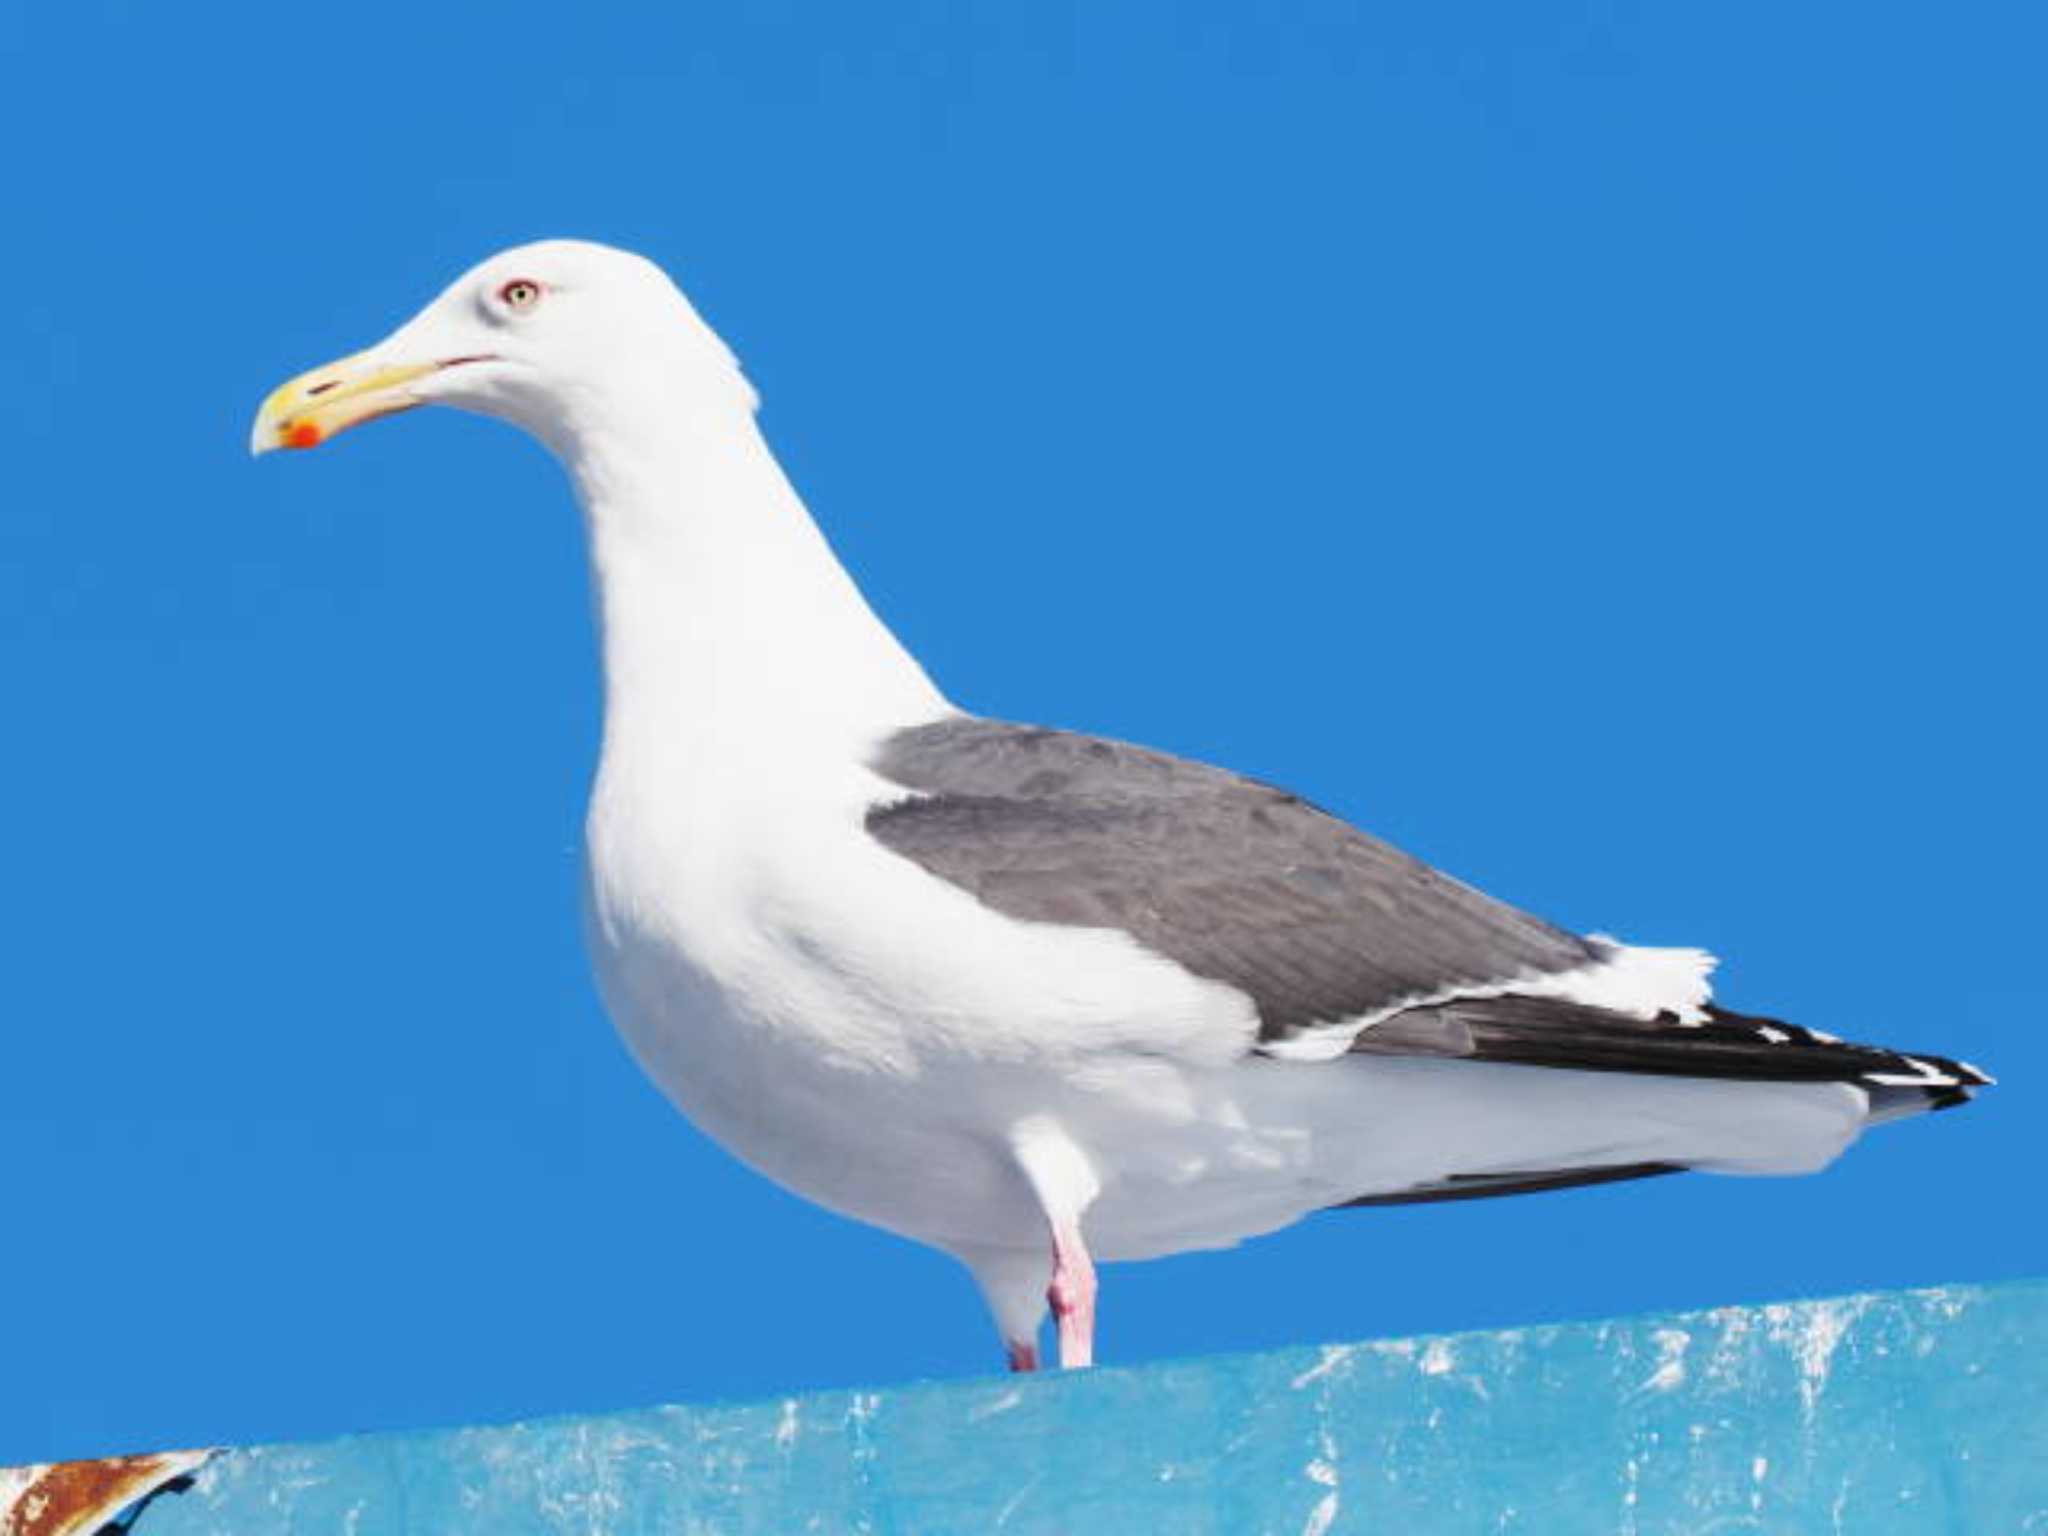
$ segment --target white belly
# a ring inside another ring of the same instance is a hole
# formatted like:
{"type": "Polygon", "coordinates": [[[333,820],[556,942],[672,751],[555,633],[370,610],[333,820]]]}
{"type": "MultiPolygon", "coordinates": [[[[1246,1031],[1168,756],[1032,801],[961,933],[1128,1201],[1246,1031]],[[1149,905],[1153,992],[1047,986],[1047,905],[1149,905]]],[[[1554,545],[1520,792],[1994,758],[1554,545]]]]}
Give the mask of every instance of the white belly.
{"type": "Polygon", "coordinates": [[[679,1109],[741,1160],[795,1192],[837,1211],[943,1247],[1038,1246],[1043,1222],[1011,1155],[1008,1134],[1022,1117],[1050,1112],[1125,1125],[1186,1123],[1194,1116],[1185,1074],[1237,1060],[1257,1030],[1248,999],[1142,951],[1123,934],[1013,922],[874,843],[852,815],[783,809],[747,836],[691,849],[609,841],[594,817],[587,885],[587,934],[601,990],[615,1024],[643,1069],[679,1109]]]}
{"type": "Polygon", "coordinates": [[[730,987],[674,948],[637,938],[609,944],[593,936],[592,951],[600,989],[615,1025],[641,1068],[679,1110],[734,1156],[791,1191],[842,1214],[941,1246],[973,1237],[963,1226],[1029,1220],[1028,1193],[995,1153],[997,1142],[948,1120],[935,1121],[912,1101],[923,1094],[922,1075],[825,1047],[804,1019],[764,1017],[745,990],[730,987]]]}
{"type": "Polygon", "coordinates": [[[1860,1095],[1832,1085],[1725,1083],[1377,1057],[1287,1063],[1248,1055],[1257,1027],[1248,998],[1143,951],[1121,933],[1013,921],[881,848],[845,815],[792,815],[701,856],[591,840],[589,938],[605,1003],[636,1060],[679,1109],[745,1163],[822,1206],[955,1252],[1040,1247],[1044,1220],[1012,1158],[1010,1132],[1025,1118],[1053,1118],[1092,1162],[1102,1190],[1085,1219],[1092,1246],[1106,1260],[1228,1245],[1334,1203],[1463,1174],[1667,1160],[1776,1172],[1819,1166],[1842,1148],[1861,1122],[1860,1095]]]}

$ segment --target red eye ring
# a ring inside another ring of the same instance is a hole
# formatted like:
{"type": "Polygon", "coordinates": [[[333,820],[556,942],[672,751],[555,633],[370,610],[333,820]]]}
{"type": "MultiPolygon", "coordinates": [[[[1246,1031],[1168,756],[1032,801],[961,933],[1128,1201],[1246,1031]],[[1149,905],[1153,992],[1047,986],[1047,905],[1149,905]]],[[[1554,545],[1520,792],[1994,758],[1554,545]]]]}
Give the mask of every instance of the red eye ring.
{"type": "Polygon", "coordinates": [[[532,279],[515,278],[502,285],[497,295],[500,302],[513,311],[526,311],[532,309],[539,301],[543,292],[542,285],[532,279]]]}

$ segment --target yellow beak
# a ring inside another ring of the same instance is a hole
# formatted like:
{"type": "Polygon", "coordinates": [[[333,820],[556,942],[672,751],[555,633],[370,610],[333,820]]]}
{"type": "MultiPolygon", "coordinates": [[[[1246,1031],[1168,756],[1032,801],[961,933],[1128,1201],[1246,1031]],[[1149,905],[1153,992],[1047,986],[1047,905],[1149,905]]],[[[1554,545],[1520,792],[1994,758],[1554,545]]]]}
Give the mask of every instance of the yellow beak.
{"type": "Polygon", "coordinates": [[[279,448],[311,448],[363,421],[409,409],[422,403],[406,386],[441,366],[437,363],[396,364],[380,360],[374,352],[363,352],[305,373],[277,388],[261,404],[252,431],[250,446],[253,456],[279,448]]]}

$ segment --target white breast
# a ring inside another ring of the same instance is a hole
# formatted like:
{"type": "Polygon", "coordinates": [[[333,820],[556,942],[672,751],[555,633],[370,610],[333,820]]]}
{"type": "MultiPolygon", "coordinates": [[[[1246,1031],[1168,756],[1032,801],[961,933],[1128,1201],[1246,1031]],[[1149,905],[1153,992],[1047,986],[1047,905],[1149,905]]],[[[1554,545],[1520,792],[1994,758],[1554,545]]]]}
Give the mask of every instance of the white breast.
{"type": "Polygon", "coordinates": [[[678,1108],[741,1159],[810,1200],[946,1247],[1036,1233],[1039,1222],[1004,1150],[1017,1119],[1052,1108],[1120,1124],[1190,1124],[1202,1114],[1190,1080],[1230,1067],[1256,1037],[1256,1019],[1244,995],[1147,953],[1122,933],[1016,922],[878,845],[861,824],[866,807],[897,792],[856,765],[824,776],[813,761],[805,787],[753,794],[733,785],[715,806],[668,794],[655,806],[603,776],[589,822],[588,934],[604,998],[633,1055],[678,1108]]]}

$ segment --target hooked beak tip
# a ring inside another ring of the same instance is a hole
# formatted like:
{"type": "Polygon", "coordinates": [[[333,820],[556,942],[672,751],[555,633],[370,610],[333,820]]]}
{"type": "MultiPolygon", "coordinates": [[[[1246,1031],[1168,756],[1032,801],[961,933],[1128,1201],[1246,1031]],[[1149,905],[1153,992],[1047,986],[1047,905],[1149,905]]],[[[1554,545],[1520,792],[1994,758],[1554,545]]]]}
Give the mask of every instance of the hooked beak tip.
{"type": "Polygon", "coordinates": [[[408,386],[442,366],[438,363],[392,363],[371,352],[358,355],[300,375],[274,390],[262,403],[251,430],[250,451],[254,458],[278,449],[304,449],[316,447],[354,424],[411,408],[422,401],[408,386]]]}

